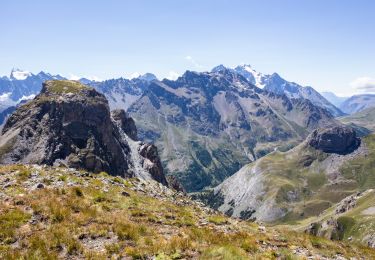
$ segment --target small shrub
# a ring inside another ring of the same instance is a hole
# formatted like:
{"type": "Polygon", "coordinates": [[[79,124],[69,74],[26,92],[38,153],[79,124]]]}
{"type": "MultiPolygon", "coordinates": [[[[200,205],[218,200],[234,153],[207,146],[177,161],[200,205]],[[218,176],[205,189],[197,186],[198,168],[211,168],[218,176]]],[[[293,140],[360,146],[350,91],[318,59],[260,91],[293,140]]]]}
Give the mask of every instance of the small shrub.
{"type": "Polygon", "coordinates": [[[208,221],[217,225],[219,225],[226,224],[227,222],[227,218],[223,216],[217,215],[215,216],[210,216],[208,219],[208,221]]]}
{"type": "Polygon", "coordinates": [[[252,253],[254,253],[258,251],[258,246],[255,240],[255,239],[248,238],[244,240],[241,245],[241,248],[247,252],[252,253]]]}
{"type": "Polygon", "coordinates": [[[74,187],[73,189],[76,196],[81,197],[83,197],[83,190],[82,192],[81,188],[77,187],[74,187]]]}
{"type": "Polygon", "coordinates": [[[120,251],[120,245],[116,243],[112,244],[109,244],[105,245],[105,248],[107,252],[107,254],[111,255],[116,254],[118,254],[120,251]]]}
{"type": "Polygon", "coordinates": [[[61,181],[65,182],[67,180],[67,176],[63,175],[62,175],[58,177],[58,180],[61,181]]]}
{"type": "Polygon", "coordinates": [[[15,242],[15,239],[16,229],[20,227],[22,224],[26,223],[29,218],[30,218],[30,214],[25,213],[22,211],[18,209],[12,209],[1,213],[0,216],[0,241],[2,241],[9,244],[15,242]]]}
{"type": "Polygon", "coordinates": [[[23,181],[31,177],[31,173],[32,173],[30,169],[28,169],[25,167],[21,167],[21,169],[20,169],[18,174],[17,174],[21,181],[23,181]]]}
{"type": "Polygon", "coordinates": [[[137,241],[141,235],[145,233],[146,229],[143,225],[139,226],[131,223],[118,223],[115,227],[115,232],[120,240],[130,240],[137,241]]]}

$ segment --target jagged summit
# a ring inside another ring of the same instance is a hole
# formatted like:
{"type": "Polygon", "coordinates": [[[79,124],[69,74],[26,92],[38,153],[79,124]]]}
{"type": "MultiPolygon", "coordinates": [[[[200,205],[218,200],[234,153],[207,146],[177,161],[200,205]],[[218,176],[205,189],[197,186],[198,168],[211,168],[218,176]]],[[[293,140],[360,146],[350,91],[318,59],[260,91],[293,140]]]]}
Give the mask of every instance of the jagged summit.
{"type": "Polygon", "coordinates": [[[227,70],[230,68],[225,67],[223,64],[219,64],[221,65],[216,66],[213,68],[212,68],[211,72],[215,72],[213,73],[218,72],[225,70],[227,70]]]}
{"type": "Polygon", "coordinates": [[[33,74],[27,71],[24,71],[17,68],[13,68],[10,75],[10,79],[13,80],[24,80],[28,77],[32,75],[33,74]]]}
{"type": "Polygon", "coordinates": [[[0,137],[0,163],[7,164],[19,163],[28,164],[64,165],[78,169],[82,168],[94,172],[105,171],[113,175],[128,177],[152,178],[167,184],[156,151],[140,154],[144,150],[151,150],[150,145],[134,141],[134,122],[125,117],[111,117],[108,102],[104,95],[98,92],[93,88],[84,85],[76,81],[62,80],[63,81],[52,80],[44,83],[40,94],[31,101],[17,108],[15,112],[11,115],[5,124],[0,137]],[[129,129],[133,129],[129,137],[129,129]]]}
{"type": "Polygon", "coordinates": [[[249,82],[255,85],[260,88],[263,88],[265,85],[267,78],[270,75],[265,75],[253,69],[251,65],[249,65],[243,64],[245,65],[240,65],[235,68],[234,70],[239,74],[246,78],[249,82]]]}

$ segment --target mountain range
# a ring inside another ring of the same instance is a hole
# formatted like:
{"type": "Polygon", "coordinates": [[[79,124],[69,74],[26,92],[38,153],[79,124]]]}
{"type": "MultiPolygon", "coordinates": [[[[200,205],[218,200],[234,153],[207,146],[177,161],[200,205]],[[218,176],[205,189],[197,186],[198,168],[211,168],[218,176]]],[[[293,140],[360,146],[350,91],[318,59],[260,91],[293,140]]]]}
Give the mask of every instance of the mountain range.
{"type": "Polygon", "coordinates": [[[279,74],[275,73],[268,75],[263,74],[255,71],[250,65],[240,65],[242,66],[237,66],[234,70],[238,73],[243,76],[251,83],[255,85],[268,91],[276,93],[281,95],[284,94],[291,98],[302,98],[310,100],[314,105],[327,109],[335,117],[344,115],[344,113],[334,105],[324,98],[321,94],[311,87],[304,87],[293,82],[290,82],[282,78],[279,74]]]}
{"type": "MultiPolygon", "coordinates": [[[[56,223],[63,222],[82,242],[73,242],[86,248],[85,236],[76,232],[84,227],[78,221],[68,225],[70,217],[102,203],[104,212],[128,208],[139,222],[145,216],[159,227],[165,221],[163,208],[150,210],[159,216],[146,215],[148,209],[134,209],[140,206],[140,199],[133,192],[144,193],[142,206],[147,206],[149,196],[155,196],[164,202],[171,199],[176,205],[168,205],[177,210],[192,204],[184,201],[183,194],[172,193],[171,188],[189,192],[195,198],[231,217],[274,225],[278,231],[284,228],[321,236],[334,240],[347,240],[375,247],[374,212],[374,135],[370,133],[371,124],[363,125],[363,116],[357,115],[335,118],[327,109],[315,105],[308,99],[296,98],[259,88],[234,70],[221,67],[209,72],[186,72],[176,80],[158,80],[150,76],[129,80],[123,79],[99,83],[88,81],[93,87],[69,80],[48,80],[43,83],[40,92],[31,100],[19,104],[7,119],[1,131],[0,142],[0,171],[12,178],[0,178],[7,200],[17,199],[19,191],[33,194],[30,200],[14,204],[21,207],[16,209],[26,220],[31,212],[33,216],[30,222],[60,230],[56,223]],[[53,209],[36,211],[34,197],[43,204],[43,200],[37,195],[52,189],[57,193],[48,195],[66,213],[62,215],[53,209]],[[119,101],[113,93],[125,92],[139,97],[133,102],[123,99],[123,104],[129,104],[127,111],[109,107],[119,101]],[[83,208],[72,207],[73,214],[65,205],[57,202],[61,196],[71,199],[66,192],[83,199],[83,208]],[[357,135],[359,127],[369,129],[360,139],[357,135]],[[130,201],[121,199],[130,196],[130,201]],[[133,190],[123,189],[135,186],[133,190]],[[35,206],[25,208],[30,203],[35,206]]],[[[178,217],[179,224],[190,228],[199,218],[200,228],[204,225],[203,218],[219,226],[229,224],[227,217],[201,207],[200,202],[195,203],[196,212],[184,213],[178,217]]],[[[114,221],[115,231],[107,233],[107,239],[132,240],[132,235],[122,235],[130,224],[128,219],[126,226],[120,229],[114,221]]],[[[11,242],[19,240],[21,222],[0,234],[11,242]]],[[[372,109],[361,111],[370,122],[372,109]]],[[[0,218],[0,225],[9,225],[8,220],[0,218]]],[[[80,254],[79,248],[66,253],[80,254]]],[[[266,228],[259,225],[259,229],[264,235],[266,228]]],[[[255,253],[239,251],[244,256],[255,253]]],[[[177,219],[169,214],[165,219],[177,219]]],[[[26,238],[23,243],[33,243],[26,238]]],[[[251,247],[258,248],[258,241],[251,247]]],[[[139,229],[135,224],[131,224],[134,229],[139,229]]],[[[14,250],[22,249],[15,245],[14,250]]],[[[169,225],[178,225],[169,221],[169,225]]]]}
{"type": "MultiPolygon", "coordinates": [[[[303,87],[295,83],[284,80],[277,74],[268,75],[257,72],[248,65],[240,65],[233,69],[220,65],[207,72],[196,72],[188,71],[176,80],[158,80],[151,72],[132,79],[121,78],[107,80],[99,82],[83,78],[79,82],[89,85],[105,95],[108,100],[110,109],[124,109],[133,117],[138,126],[139,139],[153,143],[160,149],[160,156],[167,175],[174,175],[188,192],[199,191],[209,186],[217,185],[240,169],[245,164],[255,160],[275,150],[285,151],[295,146],[316,128],[340,123],[333,117],[345,115],[311,87],[303,87]]],[[[5,120],[10,113],[16,109],[17,104],[33,97],[39,93],[43,82],[47,80],[64,79],[62,76],[41,72],[35,75],[31,73],[14,69],[9,77],[2,77],[0,81],[0,95],[3,99],[0,120],[5,120]]]]}

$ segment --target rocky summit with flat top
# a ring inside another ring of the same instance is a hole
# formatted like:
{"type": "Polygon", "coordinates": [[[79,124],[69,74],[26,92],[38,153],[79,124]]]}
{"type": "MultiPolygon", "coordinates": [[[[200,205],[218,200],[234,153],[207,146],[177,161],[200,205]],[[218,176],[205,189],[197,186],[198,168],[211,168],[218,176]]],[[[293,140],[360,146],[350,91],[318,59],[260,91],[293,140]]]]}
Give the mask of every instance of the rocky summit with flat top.
{"type": "Polygon", "coordinates": [[[308,144],[316,149],[320,150],[327,153],[348,154],[352,152],[359,147],[360,143],[360,139],[356,135],[356,131],[349,127],[336,126],[334,127],[314,130],[307,140],[308,144]]]}
{"type": "Polygon", "coordinates": [[[0,164],[12,164],[16,163],[29,164],[64,165],[68,167],[85,169],[94,172],[107,172],[112,175],[117,175],[125,177],[138,177],[155,179],[164,184],[167,183],[157,154],[157,150],[150,145],[136,141],[136,127],[133,120],[123,111],[114,111],[112,117],[111,115],[107,99],[94,89],[75,81],[61,80],[62,81],[53,80],[44,82],[41,93],[32,100],[19,108],[11,115],[4,126],[0,138],[0,164]],[[151,147],[152,153],[139,152],[146,147],[151,147]]]}

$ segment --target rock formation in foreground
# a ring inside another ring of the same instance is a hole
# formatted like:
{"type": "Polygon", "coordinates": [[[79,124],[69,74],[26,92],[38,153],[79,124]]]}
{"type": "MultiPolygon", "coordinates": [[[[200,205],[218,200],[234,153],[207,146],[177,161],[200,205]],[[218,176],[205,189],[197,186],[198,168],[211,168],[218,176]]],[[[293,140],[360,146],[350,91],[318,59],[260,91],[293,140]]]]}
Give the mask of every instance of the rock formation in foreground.
{"type": "Polygon", "coordinates": [[[43,85],[42,91],[33,100],[18,108],[9,118],[4,126],[0,140],[0,163],[7,164],[21,163],[26,164],[64,165],[74,168],[80,168],[95,172],[105,171],[112,175],[119,175],[125,177],[138,177],[146,179],[151,178],[167,184],[155,146],[136,141],[136,128],[133,120],[127,116],[124,111],[114,111],[111,115],[107,100],[104,95],[99,93],[94,89],[74,81],[46,81],[43,85]]]}

